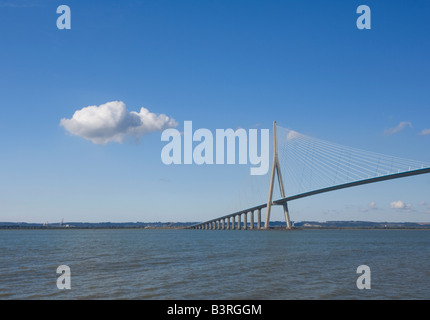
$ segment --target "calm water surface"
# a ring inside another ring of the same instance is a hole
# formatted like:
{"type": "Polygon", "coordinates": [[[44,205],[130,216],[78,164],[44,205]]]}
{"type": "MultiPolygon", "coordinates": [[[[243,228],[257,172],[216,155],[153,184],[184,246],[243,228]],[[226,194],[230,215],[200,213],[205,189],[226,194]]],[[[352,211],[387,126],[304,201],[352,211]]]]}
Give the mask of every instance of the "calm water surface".
{"type": "Polygon", "coordinates": [[[0,230],[0,299],[208,299],[430,299],[430,230],[304,230],[282,231],[174,230],[94,230],[0,230]],[[56,285],[58,275],[55,271],[59,265],[68,265],[71,270],[71,290],[59,290],[56,285]],[[357,290],[357,267],[364,264],[369,266],[371,271],[371,290],[357,290]]]}

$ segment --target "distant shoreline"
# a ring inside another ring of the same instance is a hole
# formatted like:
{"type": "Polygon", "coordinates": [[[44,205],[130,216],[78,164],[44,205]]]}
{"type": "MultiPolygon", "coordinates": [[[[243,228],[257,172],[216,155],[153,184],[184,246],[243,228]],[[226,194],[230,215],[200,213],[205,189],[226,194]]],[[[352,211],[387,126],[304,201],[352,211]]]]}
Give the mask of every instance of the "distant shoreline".
{"type": "MultiPolygon", "coordinates": [[[[164,227],[156,228],[147,228],[135,227],[137,228],[129,227],[114,227],[110,228],[104,227],[89,227],[65,228],[55,227],[51,228],[33,227],[0,227],[0,230],[192,230],[194,229],[180,228],[162,228],[164,227]]],[[[414,228],[415,227],[393,228],[386,228],[354,227],[322,227],[320,228],[295,228],[292,230],[424,230],[430,230],[430,227],[414,228]]],[[[223,230],[226,231],[268,231],[265,229],[249,229],[247,230],[223,230]]],[[[275,231],[292,231],[282,228],[272,228],[272,227],[268,230],[275,231]]],[[[208,231],[215,231],[213,230],[205,230],[208,231]]]]}
{"type": "MultiPolygon", "coordinates": [[[[168,230],[179,229],[185,229],[199,223],[197,222],[152,222],[148,223],[142,222],[102,222],[98,223],[80,222],[74,222],[45,224],[37,223],[0,222],[0,230],[62,230],[109,229],[164,229],[168,230]]],[[[377,230],[384,229],[389,229],[426,230],[430,230],[430,223],[402,222],[380,222],[358,221],[329,221],[325,222],[311,221],[294,222],[294,230],[301,230],[336,229],[352,230],[357,229],[373,229],[377,230]]],[[[277,221],[273,221],[269,230],[285,230],[285,222],[277,221]]],[[[255,225],[253,229],[257,230],[255,225]]],[[[249,223],[247,228],[250,229],[249,223]]]]}

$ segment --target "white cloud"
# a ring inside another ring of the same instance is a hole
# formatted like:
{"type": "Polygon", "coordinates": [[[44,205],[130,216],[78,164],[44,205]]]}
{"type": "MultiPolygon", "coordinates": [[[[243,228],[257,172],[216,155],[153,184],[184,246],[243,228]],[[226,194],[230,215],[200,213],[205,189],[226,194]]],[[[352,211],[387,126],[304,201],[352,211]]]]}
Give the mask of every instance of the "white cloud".
{"type": "Polygon", "coordinates": [[[422,201],[418,203],[420,204],[419,205],[423,207],[425,207],[426,211],[426,213],[430,213],[430,206],[427,202],[423,201],[422,201]]]}
{"type": "Polygon", "coordinates": [[[396,127],[387,129],[384,132],[385,135],[392,135],[401,131],[408,127],[412,128],[412,123],[407,121],[401,121],[396,127]]]}
{"type": "Polygon", "coordinates": [[[422,129],[421,135],[430,135],[430,129],[424,129],[423,131],[422,129]]]}
{"type": "Polygon", "coordinates": [[[369,212],[371,210],[378,210],[378,208],[375,202],[371,201],[373,202],[370,202],[368,206],[365,208],[361,209],[362,212],[369,212]]]}
{"type": "Polygon", "coordinates": [[[411,209],[411,205],[409,204],[405,204],[403,201],[399,200],[390,203],[390,207],[393,209],[403,209],[407,210],[411,209]]]}
{"type": "Polygon", "coordinates": [[[132,137],[139,140],[144,135],[156,131],[161,131],[167,128],[177,127],[176,121],[163,114],[157,115],[142,107],[140,112],[128,111],[125,105],[122,101],[113,101],[97,106],[89,106],[76,111],[71,119],[61,119],[60,124],[70,133],[91,141],[96,144],[106,144],[110,142],[116,142],[121,143],[128,137],[132,137]]]}

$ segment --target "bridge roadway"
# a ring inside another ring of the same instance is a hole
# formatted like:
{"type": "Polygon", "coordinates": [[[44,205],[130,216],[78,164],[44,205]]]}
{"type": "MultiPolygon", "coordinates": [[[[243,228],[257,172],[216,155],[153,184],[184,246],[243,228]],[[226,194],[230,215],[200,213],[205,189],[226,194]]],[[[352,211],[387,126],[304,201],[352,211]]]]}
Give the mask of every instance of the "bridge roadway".
{"type": "MultiPolygon", "coordinates": [[[[256,229],[262,229],[261,224],[261,209],[266,208],[268,203],[256,206],[214,219],[193,225],[186,228],[193,229],[223,229],[230,230],[250,229],[254,229],[255,224],[254,221],[254,212],[257,211],[257,222],[256,229]],[[248,227],[247,218],[249,212],[250,214],[250,223],[248,227]],[[242,214],[245,217],[242,225],[241,218],[242,214]]],[[[273,205],[282,205],[290,201],[314,195],[346,188],[372,183],[400,178],[428,173],[430,173],[430,167],[428,168],[424,168],[392,174],[379,176],[371,178],[338,185],[319,189],[312,191],[290,196],[273,201],[273,205]]]]}

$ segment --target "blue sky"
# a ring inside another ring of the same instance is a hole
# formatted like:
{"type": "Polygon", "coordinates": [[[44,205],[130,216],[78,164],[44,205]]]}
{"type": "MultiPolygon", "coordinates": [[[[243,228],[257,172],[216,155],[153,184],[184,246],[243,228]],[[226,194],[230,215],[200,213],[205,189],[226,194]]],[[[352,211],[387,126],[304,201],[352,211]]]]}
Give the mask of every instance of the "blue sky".
{"type": "MultiPolygon", "coordinates": [[[[430,3],[426,1],[254,1],[250,0],[216,1],[50,1],[0,0],[0,155],[0,221],[56,222],[63,219],[69,221],[200,221],[227,214],[238,200],[234,196],[248,177],[249,167],[220,165],[206,166],[187,165],[165,166],[159,158],[163,145],[158,131],[144,135],[139,143],[132,139],[100,145],[71,134],[60,123],[61,119],[70,119],[76,111],[89,106],[99,106],[111,101],[123,101],[128,111],[138,112],[143,107],[158,115],[163,114],[175,119],[180,131],[184,121],[191,120],[196,128],[270,128],[274,119],[281,125],[324,140],[381,153],[430,162],[430,134],[423,134],[430,126],[430,3]],[[57,6],[67,4],[72,12],[72,30],[60,30],[56,28],[57,6]],[[372,9],[371,30],[358,30],[356,7],[364,3],[372,9]],[[411,123],[394,134],[383,134],[403,122],[411,123]]],[[[423,175],[308,198],[290,204],[292,220],[321,220],[430,221],[430,176],[423,175]],[[409,205],[404,209],[393,209],[389,204],[399,200],[409,205]]],[[[281,215],[274,214],[274,219],[282,219],[281,215]]]]}

